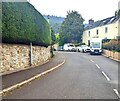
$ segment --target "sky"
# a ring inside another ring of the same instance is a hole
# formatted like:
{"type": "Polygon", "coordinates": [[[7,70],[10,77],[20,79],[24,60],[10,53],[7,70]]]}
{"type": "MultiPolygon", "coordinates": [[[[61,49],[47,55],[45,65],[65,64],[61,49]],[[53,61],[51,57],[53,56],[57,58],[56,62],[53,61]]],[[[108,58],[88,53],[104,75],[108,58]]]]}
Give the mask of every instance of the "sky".
{"type": "Polygon", "coordinates": [[[89,19],[93,19],[94,21],[101,20],[108,17],[114,16],[115,11],[118,9],[118,3],[120,0],[27,0],[42,14],[49,15],[53,15],[57,16],[66,17],[67,13],[67,11],[75,10],[76,11],[80,14],[82,15],[82,16],[85,20],[84,24],[85,23],[89,23],[88,22],[89,19]]]}

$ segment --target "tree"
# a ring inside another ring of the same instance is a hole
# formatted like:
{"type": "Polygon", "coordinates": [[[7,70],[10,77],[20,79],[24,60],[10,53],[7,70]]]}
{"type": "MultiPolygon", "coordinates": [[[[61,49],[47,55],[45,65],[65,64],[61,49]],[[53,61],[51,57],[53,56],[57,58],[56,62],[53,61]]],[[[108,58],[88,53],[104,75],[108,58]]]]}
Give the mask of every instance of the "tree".
{"type": "Polygon", "coordinates": [[[57,43],[57,41],[55,33],[52,27],[51,28],[51,33],[52,45],[56,43],[57,43]]]}
{"type": "Polygon", "coordinates": [[[59,34],[60,32],[60,44],[63,45],[64,43],[68,43],[72,42],[73,43],[77,43],[81,42],[81,39],[84,27],[83,29],[83,23],[84,19],[82,17],[80,13],[79,15],[77,11],[68,11],[70,12],[66,12],[68,13],[66,17],[61,26],[60,30],[59,34]]]}

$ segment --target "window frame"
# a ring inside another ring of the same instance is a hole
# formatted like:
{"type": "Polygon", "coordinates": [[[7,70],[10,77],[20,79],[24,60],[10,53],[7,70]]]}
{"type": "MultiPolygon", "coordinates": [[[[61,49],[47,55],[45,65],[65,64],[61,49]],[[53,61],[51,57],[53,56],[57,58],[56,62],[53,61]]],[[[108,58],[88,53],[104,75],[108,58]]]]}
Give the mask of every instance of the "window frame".
{"type": "Polygon", "coordinates": [[[108,27],[105,27],[105,33],[108,33],[108,27]]]}
{"type": "Polygon", "coordinates": [[[99,30],[97,28],[96,32],[97,36],[99,34],[99,30]]]}
{"type": "Polygon", "coordinates": [[[88,31],[88,35],[90,38],[90,31],[88,31]]]}

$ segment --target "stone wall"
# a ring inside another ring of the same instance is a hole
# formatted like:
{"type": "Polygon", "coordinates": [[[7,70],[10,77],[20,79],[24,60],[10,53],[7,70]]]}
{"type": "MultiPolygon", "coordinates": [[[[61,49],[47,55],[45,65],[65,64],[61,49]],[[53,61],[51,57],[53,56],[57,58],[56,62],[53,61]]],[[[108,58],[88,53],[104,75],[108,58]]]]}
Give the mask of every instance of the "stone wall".
{"type": "Polygon", "coordinates": [[[107,50],[103,50],[103,54],[108,57],[115,60],[120,61],[120,52],[115,52],[107,50]]]}
{"type": "MultiPolygon", "coordinates": [[[[30,46],[28,45],[24,45],[8,44],[0,44],[0,73],[3,73],[13,71],[17,71],[22,70],[28,68],[32,67],[30,65],[30,46]]],[[[50,59],[50,47],[46,48],[47,47],[36,46],[32,46],[32,66],[36,66],[41,65],[46,62],[46,61],[50,59]]]]}

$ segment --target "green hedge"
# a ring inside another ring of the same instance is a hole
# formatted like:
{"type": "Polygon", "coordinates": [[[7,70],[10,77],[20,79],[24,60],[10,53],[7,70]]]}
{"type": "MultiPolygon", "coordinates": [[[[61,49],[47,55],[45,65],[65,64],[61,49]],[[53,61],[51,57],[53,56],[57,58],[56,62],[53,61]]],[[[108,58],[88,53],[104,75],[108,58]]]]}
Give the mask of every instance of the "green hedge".
{"type": "Polygon", "coordinates": [[[3,2],[2,5],[2,42],[5,43],[14,43],[25,44],[29,44],[31,42],[34,44],[32,45],[37,45],[48,46],[50,43],[50,27],[48,23],[44,18],[32,5],[27,2],[3,2]]]}

